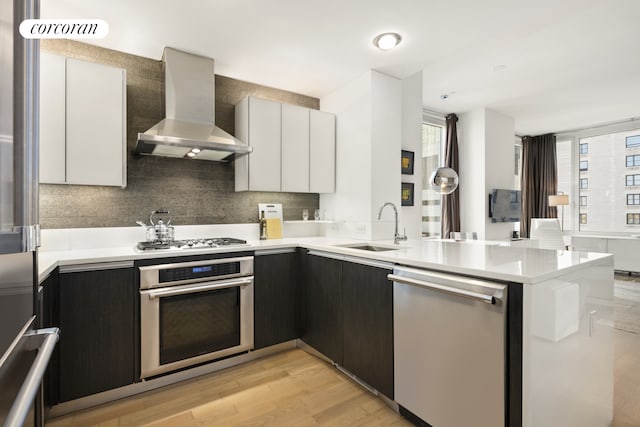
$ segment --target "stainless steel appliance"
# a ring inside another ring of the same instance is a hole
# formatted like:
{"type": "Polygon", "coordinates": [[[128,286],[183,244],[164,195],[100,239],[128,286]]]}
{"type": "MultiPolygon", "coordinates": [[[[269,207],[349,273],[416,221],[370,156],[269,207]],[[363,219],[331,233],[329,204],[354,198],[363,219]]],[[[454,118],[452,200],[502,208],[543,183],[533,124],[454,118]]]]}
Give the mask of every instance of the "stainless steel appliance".
{"type": "Polygon", "coordinates": [[[141,379],[254,349],[253,322],[253,256],[236,257],[144,266],[139,267],[140,288],[141,379]]]}
{"type": "Polygon", "coordinates": [[[18,24],[25,19],[39,17],[39,0],[0,0],[0,92],[0,422],[3,426],[42,425],[42,403],[41,380],[58,337],[58,329],[38,330],[37,248],[39,244],[38,208],[38,113],[39,45],[37,41],[23,39],[18,32],[18,24]]]}
{"type": "Polygon", "coordinates": [[[226,237],[220,237],[216,238],[199,238],[180,240],[174,240],[166,242],[159,240],[139,242],[136,249],[143,251],[174,249],[195,249],[212,248],[232,246],[246,246],[247,244],[246,240],[226,237]]]}
{"type": "Polygon", "coordinates": [[[394,282],[394,396],[403,413],[407,410],[433,426],[442,427],[476,426],[483,427],[505,426],[506,329],[507,285],[437,272],[397,266],[388,278],[394,282]]]}
{"type": "Polygon", "coordinates": [[[140,154],[173,157],[178,157],[223,162],[228,162],[252,152],[252,147],[229,134],[215,125],[215,107],[214,60],[209,58],[174,49],[166,46],[163,52],[164,89],[166,118],[143,133],[139,133],[135,151],[140,154]]]}

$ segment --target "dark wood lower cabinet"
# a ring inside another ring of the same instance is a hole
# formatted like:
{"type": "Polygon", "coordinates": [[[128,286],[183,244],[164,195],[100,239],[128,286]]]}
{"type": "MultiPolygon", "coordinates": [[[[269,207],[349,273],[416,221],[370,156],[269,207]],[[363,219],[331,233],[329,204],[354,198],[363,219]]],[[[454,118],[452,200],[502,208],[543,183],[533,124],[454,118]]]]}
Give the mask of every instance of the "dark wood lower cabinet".
{"type": "Polygon", "coordinates": [[[343,366],[365,382],[392,400],[394,396],[393,345],[393,285],[386,277],[392,270],[349,262],[344,262],[342,271],[343,285],[343,366]]]}
{"type": "Polygon", "coordinates": [[[254,261],[254,344],[256,349],[262,348],[294,339],[298,337],[297,321],[299,270],[298,265],[298,254],[294,251],[286,253],[269,254],[261,255],[257,252],[254,261]]]}
{"type": "Polygon", "coordinates": [[[343,350],[342,329],[342,261],[309,254],[305,259],[305,272],[304,303],[306,314],[304,321],[304,326],[301,338],[308,344],[338,364],[342,365],[343,350]]]}
{"type": "Polygon", "coordinates": [[[135,359],[134,354],[134,318],[136,293],[133,267],[115,269],[62,273],[59,277],[59,325],[61,332],[59,344],[59,401],[64,402],[130,384],[134,382],[135,359]]]}
{"type": "Polygon", "coordinates": [[[304,270],[303,287],[303,310],[306,314],[303,319],[301,338],[308,344],[343,367],[392,400],[394,396],[393,315],[393,284],[387,278],[387,274],[392,270],[349,261],[324,257],[319,255],[306,255],[303,261],[304,270]]]}

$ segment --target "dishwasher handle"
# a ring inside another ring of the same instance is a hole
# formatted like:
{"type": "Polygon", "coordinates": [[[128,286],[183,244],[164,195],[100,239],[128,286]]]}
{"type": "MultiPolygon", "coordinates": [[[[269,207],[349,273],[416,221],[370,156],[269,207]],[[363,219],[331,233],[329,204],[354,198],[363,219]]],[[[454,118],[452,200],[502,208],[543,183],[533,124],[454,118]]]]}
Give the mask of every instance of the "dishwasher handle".
{"type": "Polygon", "coordinates": [[[493,295],[487,295],[482,293],[470,291],[462,289],[439,284],[432,283],[393,274],[386,275],[390,281],[414,286],[423,287],[439,292],[447,294],[466,298],[485,303],[494,305],[501,299],[493,295]]]}

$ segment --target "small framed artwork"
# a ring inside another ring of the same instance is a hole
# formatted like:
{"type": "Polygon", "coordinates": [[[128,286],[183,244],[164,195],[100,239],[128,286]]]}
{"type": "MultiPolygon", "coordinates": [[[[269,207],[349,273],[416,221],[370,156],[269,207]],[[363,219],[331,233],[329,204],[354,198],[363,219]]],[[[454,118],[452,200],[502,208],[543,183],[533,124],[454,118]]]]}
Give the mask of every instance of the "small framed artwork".
{"type": "Polygon", "coordinates": [[[414,206],[414,183],[402,183],[401,198],[401,206],[414,206]]]}
{"type": "Polygon", "coordinates": [[[414,171],[414,152],[405,150],[401,150],[401,173],[404,174],[413,175],[414,171]]]}

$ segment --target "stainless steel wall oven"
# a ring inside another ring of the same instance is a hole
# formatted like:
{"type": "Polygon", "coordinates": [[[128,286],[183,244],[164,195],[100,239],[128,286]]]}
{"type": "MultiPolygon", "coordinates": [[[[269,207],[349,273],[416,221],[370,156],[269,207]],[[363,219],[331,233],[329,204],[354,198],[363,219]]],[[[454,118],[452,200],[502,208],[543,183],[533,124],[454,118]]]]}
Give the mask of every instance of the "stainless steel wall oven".
{"type": "Polygon", "coordinates": [[[144,266],[139,266],[140,280],[140,342],[141,378],[149,377],[250,350],[254,348],[253,325],[253,256],[240,256],[231,258],[211,259],[144,266]]]}

